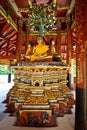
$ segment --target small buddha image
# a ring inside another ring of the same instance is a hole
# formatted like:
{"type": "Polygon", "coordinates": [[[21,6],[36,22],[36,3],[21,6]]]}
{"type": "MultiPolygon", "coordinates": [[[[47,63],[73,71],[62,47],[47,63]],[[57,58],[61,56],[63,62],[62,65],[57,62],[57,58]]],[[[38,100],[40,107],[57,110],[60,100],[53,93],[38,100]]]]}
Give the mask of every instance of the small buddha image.
{"type": "Polygon", "coordinates": [[[34,52],[30,59],[30,61],[34,61],[38,58],[45,57],[47,54],[47,50],[48,52],[49,48],[45,43],[43,40],[43,38],[39,36],[37,39],[38,46],[37,44],[34,50],[34,52]]]}
{"type": "Polygon", "coordinates": [[[56,50],[55,45],[55,41],[52,37],[50,40],[50,53],[52,54],[56,54],[57,53],[56,50]]]}
{"type": "Polygon", "coordinates": [[[50,52],[53,58],[53,61],[61,62],[61,58],[59,54],[58,54],[56,50],[55,45],[56,44],[54,38],[51,38],[50,41],[50,52]]]}
{"type": "Polygon", "coordinates": [[[29,41],[29,44],[28,44],[25,56],[26,58],[30,58],[30,54],[31,56],[34,52],[34,46],[32,41],[29,41]]]}

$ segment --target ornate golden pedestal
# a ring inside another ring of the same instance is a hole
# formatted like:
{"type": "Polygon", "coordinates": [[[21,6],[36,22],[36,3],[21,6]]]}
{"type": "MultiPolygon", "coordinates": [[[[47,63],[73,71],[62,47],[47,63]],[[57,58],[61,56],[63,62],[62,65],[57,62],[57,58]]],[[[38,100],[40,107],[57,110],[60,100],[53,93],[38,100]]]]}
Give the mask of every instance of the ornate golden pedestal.
{"type": "Polygon", "coordinates": [[[27,62],[23,61],[19,63],[18,64],[18,65],[14,67],[14,85],[7,95],[8,101],[8,107],[10,112],[15,112],[17,113],[18,121],[20,125],[33,126],[55,126],[56,124],[56,116],[64,116],[65,113],[70,113],[71,108],[74,103],[73,94],[72,96],[71,91],[67,86],[67,72],[69,68],[69,66],[63,63],[59,62],[27,62]]]}

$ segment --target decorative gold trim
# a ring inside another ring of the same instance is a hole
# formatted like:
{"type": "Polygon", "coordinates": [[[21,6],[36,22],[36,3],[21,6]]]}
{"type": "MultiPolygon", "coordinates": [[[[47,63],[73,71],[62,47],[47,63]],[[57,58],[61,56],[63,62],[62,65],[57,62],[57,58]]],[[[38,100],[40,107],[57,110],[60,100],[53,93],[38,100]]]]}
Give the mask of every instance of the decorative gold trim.
{"type": "MultiPolygon", "coordinates": [[[[69,9],[70,6],[68,5],[61,5],[57,6],[57,8],[58,10],[69,9]]],[[[29,8],[25,8],[27,7],[23,8],[18,8],[19,12],[29,12],[29,8]]]]}
{"type": "Polygon", "coordinates": [[[70,8],[70,5],[61,5],[57,6],[58,11],[59,10],[68,9],[70,8]]]}
{"type": "Polygon", "coordinates": [[[29,8],[18,8],[18,11],[21,12],[29,12],[29,8]]]}
{"type": "MultiPolygon", "coordinates": [[[[0,6],[0,12],[3,17],[7,20],[8,20],[8,16],[6,11],[5,11],[1,5],[0,6]]],[[[10,15],[9,16],[10,21],[9,24],[17,31],[19,30],[16,28],[18,28],[14,21],[12,19],[10,15]]]]}

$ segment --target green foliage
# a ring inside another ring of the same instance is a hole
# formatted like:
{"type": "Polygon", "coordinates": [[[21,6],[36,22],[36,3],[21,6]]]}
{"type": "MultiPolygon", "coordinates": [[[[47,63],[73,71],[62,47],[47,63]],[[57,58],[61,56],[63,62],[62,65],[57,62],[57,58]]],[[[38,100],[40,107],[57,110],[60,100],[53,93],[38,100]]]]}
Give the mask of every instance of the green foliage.
{"type": "Polygon", "coordinates": [[[33,6],[32,10],[31,8],[29,14],[29,18],[27,19],[28,21],[29,28],[31,33],[38,32],[39,32],[42,37],[43,37],[46,32],[52,31],[53,27],[57,22],[57,19],[55,15],[53,9],[54,11],[53,5],[52,4],[48,6],[44,6],[41,4],[40,6],[34,5],[33,6]]]}
{"type": "MultiPolygon", "coordinates": [[[[4,65],[0,65],[0,75],[7,75],[8,73],[8,66],[4,65]]],[[[15,69],[11,68],[11,74],[14,74],[14,70],[15,69]]]]}

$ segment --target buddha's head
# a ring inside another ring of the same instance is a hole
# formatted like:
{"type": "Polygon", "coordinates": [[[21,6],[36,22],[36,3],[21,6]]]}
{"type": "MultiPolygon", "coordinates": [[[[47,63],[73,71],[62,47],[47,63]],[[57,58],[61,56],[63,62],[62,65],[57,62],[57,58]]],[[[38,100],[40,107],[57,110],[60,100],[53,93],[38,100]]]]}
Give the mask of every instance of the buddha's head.
{"type": "Polygon", "coordinates": [[[29,47],[33,46],[33,42],[31,41],[29,41],[28,47],[29,47]]]}
{"type": "Polygon", "coordinates": [[[38,44],[42,44],[43,42],[42,36],[41,38],[40,35],[37,39],[38,44]]]}
{"type": "Polygon", "coordinates": [[[55,45],[55,41],[52,37],[50,40],[50,45],[55,45]]]}

